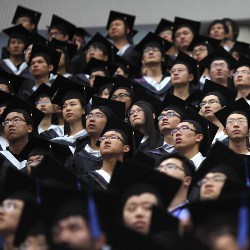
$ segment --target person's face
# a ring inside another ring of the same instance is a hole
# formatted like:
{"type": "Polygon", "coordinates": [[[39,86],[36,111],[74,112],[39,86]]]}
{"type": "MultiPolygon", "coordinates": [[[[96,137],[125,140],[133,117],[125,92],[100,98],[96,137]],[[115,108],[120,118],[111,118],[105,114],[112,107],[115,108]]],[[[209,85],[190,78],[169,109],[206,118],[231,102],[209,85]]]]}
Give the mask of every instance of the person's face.
{"type": "Polygon", "coordinates": [[[80,102],[79,99],[69,99],[65,101],[63,105],[63,117],[66,122],[71,123],[82,120],[82,115],[86,114],[85,113],[85,111],[80,102]]]}
{"type": "Polygon", "coordinates": [[[129,120],[132,127],[135,128],[144,127],[145,125],[145,114],[143,110],[140,106],[136,105],[133,105],[130,111],[129,112],[129,120]]]}
{"type": "Polygon", "coordinates": [[[209,35],[210,37],[216,39],[220,40],[224,40],[226,36],[226,35],[223,25],[219,23],[215,24],[211,27],[209,35]]]}
{"type": "Polygon", "coordinates": [[[29,236],[27,237],[22,245],[21,249],[26,250],[47,250],[49,249],[47,244],[46,237],[43,235],[37,235],[35,236],[29,236]]]}
{"type": "Polygon", "coordinates": [[[36,78],[43,77],[47,76],[48,77],[50,73],[53,69],[53,65],[48,65],[44,58],[41,56],[37,56],[33,58],[32,59],[30,64],[30,68],[29,68],[32,75],[36,78]]]}
{"type": "Polygon", "coordinates": [[[127,111],[129,108],[132,102],[132,99],[130,93],[125,89],[117,89],[113,94],[111,98],[111,99],[116,101],[125,102],[125,110],[127,111]]]}
{"type": "Polygon", "coordinates": [[[128,75],[126,74],[125,73],[122,69],[122,67],[121,69],[120,67],[116,70],[115,75],[120,75],[126,78],[128,78],[128,75]]]}
{"type": "Polygon", "coordinates": [[[51,101],[49,97],[42,97],[41,99],[40,97],[36,104],[36,108],[43,112],[43,113],[47,114],[51,114],[53,113],[53,109],[51,101]]]}
{"type": "Polygon", "coordinates": [[[54,226],[52,230],[52,234],[53,242],[57,244],[63,245],[73,249],[83,250],[84,249],[93,249],[93,241],[91,235],[91,233],[86,221],[82,216],[78,215],[73,215],[66,218],[62,219],[54,226]]]}
{"type": "Polygon", "coordinates": [[[159,34],[160,37],[172,43],[173,43],[172,32],[172,30],[166,30],[162,32],[159,34]]]}
{"type": "Polygon", "coordinates": [[[25,49],[24,54],[25,62],[28,64],[30,56],[33,46],[33,44],[31,44],[25,49]]]}
{"type": "Polygon", "coordinates": [[[210,173],[206,174],[206,175],[201,182],[200,193],[200,199],[203,200],[210,200],[217,199],[219,196],[224,185],[226,179],[226,175],[222,173],[218,172],[214,172],[216,173],[210,173]]]}
{"type": "Polygon", "coordinates": [[[7,85],[5,84],[1,84],[0,82],[0,90],[10,94],[10,91],[7,85]]]}
{"type": "Polygon", "coordinates": [[[103,158],[110,157],[119,157],[130,150],[129,146],[124,144],[124,139],[121,134],[116,131],[114,131],[110,130],[112,131],[108,131],[101,137],[105,137],[106,139],[101,141],[100,146],[100,152],[103,158]],[[116,139],[112,140],[111,139],[112,137],[116,137],[116,139]]]}
{"type": "Polygon", "coordinates": [[[180,49],[181,50],[186,50],[191,43],[194,37],[194,35],[192,31],[187,27],[183,27],[179,29],[175,32],[175,43],[176,47],[180,49]]]}
{"type": "Polygon", "coordinates": [[[163,58],[160,49],[156,47],[145,47],[144,52],[143,50],[142,63],[143,64],[147,66],[148,66],[161,63],[163,60],[163,58]]]}
{"type": "Polygon", "coordinates": [[[35,168],[40,165],[40,164],[44,158],[44,156],[42,155],[34,155],[30,156],[27,160],[26,165],[27,171],[30,175],[32,168],[35,168]]]}
{"type": "Polygon", "coordinates": [[[171,82],[174,86],[175,87],[180,87],[189,84],[193,79],[193,74],[189,74],[188,68],[183,64],[175,64],[172,68],[170,72],[171,72],[171,82]]]}
{"type": "Polygon", "coordinates": [[[109,27],[109,36],[112,40],[113,39],[121,37],[125,37],[126,36],[126,32],[127,32],[128,34],[129,30],[126,31],[126,30],[124,22],[121,20],[115,20],[113,21],[112,21],[109,27]]]}
{"type": "Polygon", "coordinates": [[[35,24],[30,21],[32,20],[28,17],[22,16],[24,17],[19,17],[16,21],[15,25],[20,25],[20,24],[26,29],[30,32],[34,31],[35,27],[35,24]]]}
{"type": "Polygon", "coordinates": [[[98,96],[102,98],[108,99],[110,94],[110,92],[108,88],[105,88],[98,96]]]}
{"type": "Polygon", "coordinates": [[[209,120],[215,117],[214,114],[216,112],[222,108],[222,106],[220,102],[218,97],[214,95],[209,95],[203,98],[201,103],[200,104],[201,108],[200,109],[202,116],[209,120]]]}
{"type": "Polygon", "coordinates": [[[4,126],[4,133],[6,137],[9,142],[15,142],[21,140],[25,138],[28,138],[30,132],[31,134],[32,130],[32,126],[27,124],[24,117],[22,113],[12,112],[11,112],[6,116],[5,121],[9,121],[12,122],[8,125],[4,126]],[[18,119],[19,119],[17,122],[15,121],[18,119]]]}
{"type": "Polygon", "coordinates": [[[68,37],[70,36],[62,34],[59,30],[55,28],[51,28],[48,35],[48,40],[51,41],[52,41],[53,38],[60,41],[66,41],[70,38],[68,37]]]}
{"type": "Polygon", "coordinates": [[[11,38],[7,47],[8,53],[9,51],[10,56],[22,56],[23,54],[24,48],[25,50],[25,45],[23,41],[19,39],[15,38],[11,38]]]}
{"type": "Polygon", "coordinates": [[[93,87],[94,85],[95,76],[99,76],[106,77],[106,75],[104,71],[98,70],[99,71],[95,71],[92,73],[91,74],[89,78],[90,87],[93,87]]]}
{"type": "Polygon", "coordinates": [[[231,234],[227,233],[224,233],[226,234],[215,236],[212,240],[212,249],[217,250],[239,250],[239,248],[237,240],[235,236],[231,234]]]}
{"type": "Polygon", "coordinates": [[[229,139],[236,141],[240,141],[247,138],[248,132],[248,125],[247,118],[243,115],[235,113],[228,116],[226,123],[225,130],[224,128],[224,133],[228,135],[229,139]]]}
{"type": "Polygon", "coordinates": [[[59,62],[59,68],[62,67],[66,66],[65,65],[65,54],[60,50],[56,50],[61,53],[60,59],[59,62]]]}
{"type": "Polygon", "coordinates": [[[159,117],[162,117],[162,119],[160,119],[158,123],[159,129],[161,134],[163,134],[171,132],[172,129],[176,128],[176,126],[181,122],[179,114],[176,111],[172,110],[165,110],[163,111],[162,111],[159,117]]]}
{"type": "Polygon", "coordinates": [[[193,56],[193,58],[197,60],[198,61],[200,61],[208,55],[208,51],[206,46],[202,45],[197,45],[199,46],[195,46],[192,52],[193,56]]]}
{"type": "Polygon", "coordinates": [[[24,202],[18,199],[5,199],[0,206],[0,235],[3,236],[14,235],[14,234],[16,230],[22,213],[24,205],[24,202]]]}
{"type": "Polygon", "coordinates": [[[181,152],[184,151],[188,150],[188,149],[193,147],[199,143],[203,138],[202,134],[198,134],[196,131],[196,129],[192,123],[186,122],[180,122],[176,127],[176,128],[178,131],[171,136],[173,136],[174,144],[175,148],[181,152]]]}
{"type": "Polygon", "coordinates": [[[62,116],[62,107],[61,106],[56,104],[52,104],[53,109],[53,113],[54,113],[59,116],[62,116]]]}
{"type": "Polygon", "coordinates": [[[212,62],[210,66],[209,75],[212,81],[220,83],[222,81],[227,82],[229,77],[230,77],[231,73],[231,72],[228,67],[228,64],[223,60],[216,60],[212,62]]]}
{"type": "Polygon", "coordinates": [[[99,109],[94,109],[90,111],[90,112],[86,118],[86,129],[89,135],[95,135],[100,136],[107,122],[107,118],[105,114],[99,109]]]}
{"type": "Polygon", "coordinates": [[[105,56],[103,52],[100,48],[90,45],[86,52],[86,61],[87,63],[93,58],[103,61],[107,61],[108,60],[108,56],[106,54],[105,56]]]}
{"type": "Polygon", "coordinates": [[[241,87],[250,87],[250,68],[246,66],[242,66],[242,67],[237,68],[236,72],[234,74],[234,85],[236,89],[241,89],[241,87]]]}
{"type": "Polygon", "coordinates": [[[84,46],[85,42],[83,37],[81,36],[74,35],[72,41],[73,39],[73,43],[78,46],[77,47],[79,50],[81,46],[84,46]]]}
{"type": "Polygon", "coordinates": [[[125,226],[137,232],[145,235],[149,233],[150,223],[151,225],[152,208],[153,206],[158,204],[156,196],[150,193],[143,193],[140,195],[134,195],[128,198],[124,206],[123,211],[123,219],[125,226]]]}
{"type": "Polygon", "coordinates": [[[231,54],[234,58],[235,59],[238,61],[240,56],[239,52],[235,51],[232,51],[231,54]]]}

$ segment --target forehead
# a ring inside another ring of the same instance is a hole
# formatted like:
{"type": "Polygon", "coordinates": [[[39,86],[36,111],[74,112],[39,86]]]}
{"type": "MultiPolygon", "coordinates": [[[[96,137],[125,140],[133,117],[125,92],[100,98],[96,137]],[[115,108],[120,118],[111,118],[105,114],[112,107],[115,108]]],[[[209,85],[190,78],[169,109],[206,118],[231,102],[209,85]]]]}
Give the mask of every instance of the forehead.
{"type": "Polygon", "coordinates": [[[43,96],[43,97],[38,98],[38,101],[45,100],[51,100],[51,98],[47,96],[43,96]]]}
{"type": "Polygon", "coordinates": [[[212,61],[211,64],[227,64],[227,65],[229,64],[225,61],[227,60],[220,59],[216,59],[212,61]]]}
{"type": "Polygon", "coordinates": [[[226,178],[226,175],[220,172],[215,172],[211,173],[207,173],[205,176],[205,178],[209,178],[210,176],[210,178],[216,176],[225,176],[226,178]]]}
{"type": "Polygon", "coordinates": [[[80,215],[73,215],[63,218],[61,220],[60,219],[56,225],[57,226],[65,226],[73,224],[85,224],[86,226],[86,220],[80,215]]]}
{"type": "Polygon", "coordinates": [[[197,49],[203,48],[207,48],[205,45],[201,44],[199,45],[194,46],[194,50],[197,49]]]}
{"type": "Polygon", "coordinates": [[[12,38],[11,37],[9,41],[12,42],[16,42],[23,43],[24,45],[24,43],[21,39],[13,37],[12,38]]]}
{"type": "Polygon", "coordinates": [[[224,27],[222,23],[215,23],[215,24],[211,26],[211,28],[218,27],[222,27],[224,30],[224,27]]]}
{"type": "Polygon", "coordinates": [[[41,61],[45,62],[45,60],[43,56],[34,56],[31,60],[31,62],[36,61],[41,61]]]}
{"type": "Polygon", "coordinates": [[[203,101],[213,100],[211,99],[215,100],[219,100],[217,96],[215,95],[209,95],[205,96],[202,100],[203,101]]]}
{"type": "Polygon", "coordinates": [[[184,69],[183,68],[187,69],[187,66],[185,64],[177,63],[173,65],[172,69],[180,68],[184,69]]]}
{"type": "Polygon", "coordinates": [[[180,160],[176,158],[168,158],[170,159],[165,159],[167,160],[162,161],[160,165],[174,164],[180,167],[182,167],[182,163],[181,160],[180,160]]]}
{"type": "Polygon", "coordinates": [[[69,104],[74,102],[75,103],[80,103],[79,99],[75,98],[72,98],[72,99],[65,100],[64,104],[69,104]]]}
{"type": "Polygon", "coordinates": [[[192,30],[188,27],[182,27],[178,29],[177,30],[175,33],[176,34],[184,32],[187,32],[192,33],[192,30]]]}
{"type": "Polygon", "coordinates": [[[194,128],[194,125],[192,123],[188,122],[182,122],[178,124],[177,127],[178,128],[182,128],[180,127],[186,126],[194,128]]]}
{"type": "Polygon", "coordinates": [[[135,203],[144,203],[155,202],[155,203],[157,202],[157,198],[154,194],[146,192],[144,193],[143,193],[139,195],[133,195],[128,198],[126,202],[126,204],[135,203]]]}
{"type": "Polygon", "coordinates": [[[122,93],[130,94],[129,93],[126,89],[121,88],[116,90],[115,90],[113,94],[114,95],[122,93]]]}
{"type": "Polygon", "coordinates": [[[131,110],[135,110],[139,108],[141,108],[141,107],[137,105],[133,105],[131,109],[131,110]]]}
{"type": "Polygon", "coordinates": [[[92,109],[90,112],[90,114],[94,114],[99,113],[104,114],[100,109],[96,108],[97,109],[92,109]]]}
{"type": "Polygon", "coordinates": [[[244,119],[247,117],[241,114],[235,113],[232,114],[230,114],[227,118],[227,119],[234,118],[244,118],[244,119]]]}
{"type": "Polygon", "coordinates": [[[167,109],[167,108],[160,113],[165,115],[170,113],[174,113],[179,115],[177,112],[171,109],[167,109]]]}
{"type": "Polygon", "coordinates": [[[6,199],[4,200],[3,200],[2,204],[5,204],[11,202],[11,203],[20,204],[24,204],[24,202],[22,200],[18,199],[6,199]]]}
{"type": "Polygon", "coordinates": [[[5,119],[9,119],[15,117],[20,117],[24,119],[24,117],[22,113],[16,112],[10,112],[6,117],[5,119]]]}
{"type": "Polygon", "coordinates": [[[103,136],[112,136],[113,135],[117,136],[122,137],[122,136],[119,132],[112,130],[105,132],[103,136]]]}
{"type": "Polygon", "coordinates": [[[110,24],[110,25],[119,24],[124,24],[124,21],[119,19],[115,19],[117,20],[113,20],[110,24]]]}
{"type": "Polygon", "coordinates": [[[250,67],[244,66],[240,66],[242,67],[238,67],[236,70],[236,71],[249,70],[250,68],[250,67]]]}

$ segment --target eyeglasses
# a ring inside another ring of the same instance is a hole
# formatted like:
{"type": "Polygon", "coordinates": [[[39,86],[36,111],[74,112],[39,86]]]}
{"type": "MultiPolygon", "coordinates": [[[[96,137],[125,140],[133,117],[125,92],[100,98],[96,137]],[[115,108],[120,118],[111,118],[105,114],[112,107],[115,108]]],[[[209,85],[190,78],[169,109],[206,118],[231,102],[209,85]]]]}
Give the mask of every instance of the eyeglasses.
{"type": "Polygon", "coordinates": [[[159,171],[162,170],[177,170],[178,169],[184,172],[186,171],[180,167],[175,165],[176,164],[169,164],[165,165],[160,165],[155,169],[159,171]]]}
{"type": "Polygon", "coordinates": [[[24,54],[29,53],[31,53],[31,49],[26,49],[25,51],[24,49],[24,54]]]}
{"type": "Polygon", "coordinates": [[[54,31],[56,32],[51,32],[49,33],[49,37],[58,36],[56,35],[60,35],[63,34],[59,31],[54,31]]]}
{"type": "Polygon", "coordinates": [[[250,74],[250,71],[244,70],[240,71],[236,71],[233,75],[233,77],[237,76],[241,74],[241,75],[245,75],[250,74]]]}
{"type": "Polygon", "coordinates": [[[172,69],[168,72],[170,72],[170,74],[175,74],[176,73],[180,74],[184,72],[186,69],[172,69]]]}
{"type": "Polygon", "coordinates": [[[144,109],[139,108],[138,109],[130,111],[128,114],[129,117],[135,114],[135,113],[138,114],[144,111],[142,110],[144,109]]]}
{"type": "Polygon", "coordinates": [[[227,68],[227,64],[225,63],[214,63],[212,64],[211,65],[211,69],[215,69],[219,68],[223,69],[227,68]]]}
{"type": "Polygon", "coordinates": [[[182,126],[181,128],[177,128],[171,131],[171,134],[172,136],[178,133],[178,132],[182,132],[182,133],[190,130],[195,132],[196,133],[198,132],[196,130],[191,128],[187,126],[182,126]]]}
{"type": "Polygon", "coordinates": [[[213,99],[211,99],[207,101],[203,101],[198,105],[201,107],[205,106],[207,104],[211,105],[215,105],[216,103],[220,103],[220,101],[213,99]]]}
{"type": "Polygon", "coordinates": [[[38,160],[31,161],[31,160],[26,162],[26,167],[31,167],[38,166],[42,161],[42,159],[38,159],[38,160]]]}
{"type": "Polygon", "coordinates": [[[102,50],[100,48],[96,47],[92,47],[88,49],[84,52],[87,54],[93,51],[96,52],[102,52],[102,50]]]}
{"type": "Polygon", "coordinates": [[[118,99],[118,98],[122,99],[126,97],[131,97],[131,96],[125,93],[121,93],[117,95],[112,95],[111,99],[114,100],[118,99]]]}
{"type": "Polygon", "coordinates": [[[101,113],[97,113],[93,114],[91,113],[88,115],[86,115],[86,120],[90,119],[95,118],[99,119],[103,117],[103,114],[101,113]]]}
{"type": "Polygon", "coordinates": [[[51,104],[51,101],[50,100],[47,100],[43,101],[39,101],[35,104],[38,105],[47,104],[51,104]]]}
{"type": "Polygon", "coordinates": [[[120,137],[113,135],[109,136],[103,136],[99,138],[99,140],[100,142],[109,140],[110,141],[114,141],[119,140],[122,141],[125,145],[126,143],[124,142],[125,141],[120,138],[120,137]]]}
{"type": "Polygon", "coordinates": [[[155,52],[159,52],[161,50],[159,48],[155,47],[146,47],[143,51],[143,53],[146,53],[151,51],[155,52]]]}
{"type": "Polygon", "coordinates": [[[248,119],[240,118],[229,118],[228,120],[227,118],[226,124],[227,124],[231,125],[236,123],[237,122],[239,124],[243,124],[248,121],[246,120],[248,119]]]}
{"type": "Polygon", "coordinates": [[[208,50],[206,49],[208,48],[201,48],[197,49],[194,49],[192,53],[194,55],[199,54],[197,53],[202,53],[208,50]]]}
{"type": "Polygon", "coordinates": [[[5,212],[9,212],[13,211],[19,207],[12,201],[8,201],[7,203],[7,201],[5,202],[4,203],[0,205],[0,209],[4,210],[5,212]]]}
{"type": "Polygon", "coordinates": [[[212,177],[206,177],[202,179],[202,180],[197,183],[199,187],[200,186],[201,186],[208,183],[208,181],[210,181],[214,183],[218,183],[223,182],[226,180],[226,176],[218,175],[216,175],[212,177]]]}
{"type": "Polygon", "coordinates": [[[170,113],[160,115],[158,118],[158,121],[160,121],[164,119],[165,118],[174,117],[178,117],[179,118],[181,117],[173,112],[168,112],[170,113]]]}
{"type": "Polygon", "coordinates": [[[27,122],[25,120],[20,117],[16,117],[11,120],[6,120],[2,122],[2,125],[5,126],[9,126],[11,124],[15,125],[21,122],[27,122]]]}

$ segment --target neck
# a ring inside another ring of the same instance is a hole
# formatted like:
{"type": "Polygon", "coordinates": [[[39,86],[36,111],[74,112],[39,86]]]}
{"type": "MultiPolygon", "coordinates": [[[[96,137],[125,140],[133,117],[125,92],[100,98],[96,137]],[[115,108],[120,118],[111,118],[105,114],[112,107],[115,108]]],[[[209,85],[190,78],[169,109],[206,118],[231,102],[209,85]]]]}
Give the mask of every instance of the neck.
{"type": "Polygon", "coordinates": [[[5,237],[4,236],[4,241],[3,250],[18,250],[18,249],[16,246],[15,248],[13,244],[14,240],[14,235],[9,235],[5,237]]]}
{"type": "Polygon", "coordinates": [[[195,155],[199,153],[199,149],[198,146],[195,146],[191,148],[187,148],[179,150],[181,154],[185,156],[189,159],[193,158],[195,155]]]}
{"type": "Polygon", "coordinates": [[[9,142],[9,149],[11,153],[15,155],[19,155],[20,153],[28,142],[28,136],[15,142],[9,142]]]}
{"type": "Polygon", "coordinates": [[[247,140],[246,139],[239,141],[235,141],[229,140],[229,148],[235,152],[235,153],[240,154],[247,154],[249,152],[246,145],[247,145],[247,140]]]}
{"type": "Polygon", "coordinates": [[[211,79],[213,81],[226,87],[228,87],[228,78],[227,80],[221,79],[213,79],[215,80],[211,79]]]}
{"type": "Polygon", "coordinates": [[[244,87],[246,86],[242,87],[239,89],[238,88],[237,97],[236,99],[240,99],[241,97],[246,98],[249,94],[250,92],[249,87],[244,87]]]}
{"type": "Polygon", "coordinates": [[[157,63],[158,64],[152,65],[147,65],[147,76],[151,77],[152,78],[158,82],[160,82],[163,76],[161,68],[161,65],[157,63]]]}
{"type": "Polygon", "coordinates": [[[96,144],[98,140],[99,136],[92,136],[91,134],[90,141],[90,147],[94,150],[99,150],[99,148],[100,147],[96,146],[96,144]]]}
{"type": "Polygon", "coordinates": [[[45,116],[39,125],[41,129],[42,128],[43,130],[47,130],[51,125],[51,121],[52,115],[45,115],[45,116]]]}
{"type": "Polygon", "coordinates": [[[174,88],[174,92],[173,94],[178,97],[184,100],[186,100],[188,98],[189,94],[189,84],[188,84],[178,87],[175,86],[174,88]]]}
{"type": "Polygon", "coordinates": [[[169,133],[165,134],[164,135],[164,142],[166,142],[168,144],[173,145],[174,143],[173,136],[169,133]]]}
{"type": "Polygon", "coordinates": [[[169,213],[170,212],[178,206],[185,202],[187,199],[187,190],[188,192],[187,188],[182,185],[173,199],[170,204],[168,208],[169,213]]]}
{"type": "Polygon", "coordinates": [[[64,125],[64,121],[63,116],[64,115],[61,114],[57,115],[58,119],[58,125],[64,125]]]}
{"type": "Polygon", "coordinates": [[[18,55],[19,56],[10,56],[9,58],[11,61],[15,66],[20,65],[23,61],[23,60],[22,56],[18,55]]]}
{"type": "Polygon", "coordinates": [[[119,37],[121,38],[117,38],[113,39],[113,43],[119,50],[123,48],[124,46],[129,44],[128,39],[127,41],[126,37],[119,37]]]}
{"type": "Polygon", "coordinates": [[[103,165],[102,169],[106,172],[111,176],[112,176],[114,170],[118,159],[114,157],[110,157],[112,158],[104,159],[103,161],[103,165]]]}
{"type": "Polygon", "coordinates": [[[214,115],[213,118],[212,116],[209,120],[207,117],[208,120],[214,124],[219,127],[219,130],[217,130],[221,132],[224,128],[224,127],[220,122],[214,115]]]}
{"type": "Polygon", "coordinates": [[[79,121],[79,122],[72,124],[68,125],[70,126],[70,134],[68,135],[74,135],[85,128],[83,127],[82,122],[83,121],[79,121]]]}
{"type": "Polygon", "coordinates": [[[167,55],[174,56],[178,53],[178,49],[174,46],[172,46],[166,53],[167,55]]]}
{"type": "Polygon", "coordinates": [[[47,76],[38,76],[40,77],[37,76],[35,80],[35,85],[38,86],[39,86],[43,83],[48,83],[49,81],[49,77],[47,76]]]}
{"type": "Polygon", "coordinates": [[[58,68],[58,74],[59,74],[63,75],[67,73],[66,68],[65,66],[62,66],[58,68]]]}

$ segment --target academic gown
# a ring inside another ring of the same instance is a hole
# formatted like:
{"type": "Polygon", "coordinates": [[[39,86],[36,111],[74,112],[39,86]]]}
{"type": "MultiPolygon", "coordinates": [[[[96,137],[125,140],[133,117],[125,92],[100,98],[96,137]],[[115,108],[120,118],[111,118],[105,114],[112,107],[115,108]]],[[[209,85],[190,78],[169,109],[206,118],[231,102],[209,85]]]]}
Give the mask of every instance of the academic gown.
{"type": "Polygon", "coordinates": [[[79,179],[84,182],[87,186],[98,192],[98,191],[103,192],[107,190],[107,187],[109,183],[99,174],[95,171],[89,171],[88,174],[81,176],[79,179]]]}

